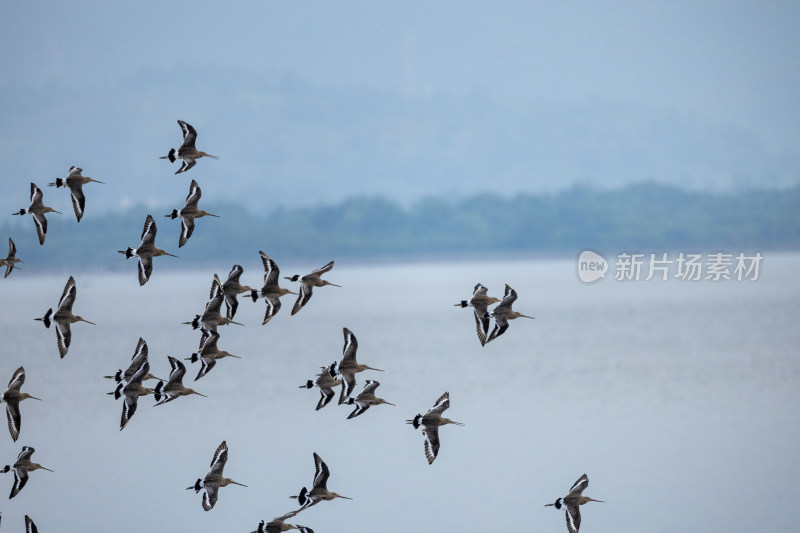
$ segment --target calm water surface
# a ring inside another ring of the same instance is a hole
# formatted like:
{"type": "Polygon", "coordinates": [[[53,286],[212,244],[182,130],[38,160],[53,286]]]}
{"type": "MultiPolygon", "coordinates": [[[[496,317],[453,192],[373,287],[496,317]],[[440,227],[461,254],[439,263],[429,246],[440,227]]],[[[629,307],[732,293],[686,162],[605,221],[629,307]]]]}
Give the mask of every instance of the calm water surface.
{"type": "MultiPolygon", "coordinates": [[[[260,326],[265,305],[241,298],[237,319],[247,325],[221,327],[219,346],[243,358],[221,360],[209,375],[192,383],[200,366],[188,364],[186,383],[203,393],[154,408],[147,396],[124,431],[119,431],[121,403],[104,394],[115,387],[102,376],[127,365],[140,335],[149,343],[152,373],[169,376],[168,354],[183,359],[196,350],[200,335],[181,324],[203,310],[213,272],[156,273],[145,287],[138,286],[134,269],[122,276],[74,273],[79,291],[73,311],[98,325],[74,324],[71,351],[60,361],[54,333],[32,319],[56,304],[69,274],[31,279],[22,269],[0,283],[0,380],[24,364],[28,376],[23,390],[46,400],[22,403],[23,427],[18,443],[0,434],[0,464],[13,463],[23,444],[36,447],[35,460],[56,471],[34,471],[26,488],[13,500],[0,504],[5,524],[21,524],[29,513],[42,531],[253,531],[258,522],[297,508],[287,497],[313,481],[313,452],[319,453],[331,468],[330,489],[355,499],[323,502],[293,520],[322,532],[486,531],[565,531],[563,513],[542,506],[562,495],[584,471],[592,480],[586,494],[608,503],[583,506],[582,532],[792,530],[795,526],[793,494],[798,476],[800,350],[799,255],[766,255],[758,282],[619,282],[609,279],[588,287],[577,280],[573,260],[379,266],[338,264],[327,278],[344,286],[317,289],[307,308],[290,318],[291,296],[268,326],[260,326]],[[343,326],[359,337],[359,361],[386,371],[357,374],[359,391],[367,378],[382,382],[377,394],[398,406],[375,406],[355,420],[345,420],[352,407],[333,404],[315,412],[318,391],[297,388],[323,366],[341,358],[343,326]],[[468,295],[477,281],[499,296],[507,282],[521,294],[514,308],[537,319],[513,321],[505,335],[483,348],[476,339],[471,312],[452,305],[468,295]],[[452,395],[448,416],[467,425],[442,427],[440,455],[431,467],[425,461],[422,435],[403,422],[428,408],[446,390],[452,395]],[[184,489],[207,472],[213,452],[223,439],[231,448],[225,474],[250,487],[224,487],[214,510],[203,512],[198,495],[184,489]]],[[[242,283],[261,285],[261,266],[255,260],[245,265],[242,283]]],[[[281,265],[284,274],[303,273],[319,265],[281,265]]],[[[0,476],[1,490],[10,490],[12,476],[0,476]]],[[[217,267],[223,278],[231,265],[217,267]]]]}

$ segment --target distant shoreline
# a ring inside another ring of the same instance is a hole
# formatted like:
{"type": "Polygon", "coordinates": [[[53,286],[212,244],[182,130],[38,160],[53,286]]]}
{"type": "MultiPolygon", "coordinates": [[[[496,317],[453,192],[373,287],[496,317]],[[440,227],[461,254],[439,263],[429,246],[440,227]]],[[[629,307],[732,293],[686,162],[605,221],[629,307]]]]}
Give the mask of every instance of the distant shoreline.
{"type": "Polygon", "coordinates": [[[121,212],[100,213],[90,205],[79,225],[69,213],[48,216],[50,225],[45,245],[38,245],[31,217],[9,217],[0,226],[0,242],[13,237],[24,268],[41,272],[80,268],[96,271],[123,271],[125,259],[115,252],[138,244],[145,215],[154,213],[158,227],[157,245],[181,257],[156,259],[156,269],[192,268],[254,260],[262,249],[280,264],[293,263],[323,264],[330,260],[352,260],[360,263],[429,262],[574,258],[582,249],[594,249],[609,254],[632,250],[644,253],[729,251],[733,252],[800,251],[800,186],[782,190],[764,190],[719,194],[690,191],[648,182],[614,190],[596,190],[578,186],[558,193],[520,194],[510,197],[483,194],[452,201],[441,197],[427,198],[408,206],[381,197],[355,197],[336,204],[310,207],[270,209],[256,215],[237,205],[209,203],[203,207],[221,215],[220,219],[201,218],[190,241],[178,248],[179,221],[161,217],[161,210],[137,205],[121,212]]]}

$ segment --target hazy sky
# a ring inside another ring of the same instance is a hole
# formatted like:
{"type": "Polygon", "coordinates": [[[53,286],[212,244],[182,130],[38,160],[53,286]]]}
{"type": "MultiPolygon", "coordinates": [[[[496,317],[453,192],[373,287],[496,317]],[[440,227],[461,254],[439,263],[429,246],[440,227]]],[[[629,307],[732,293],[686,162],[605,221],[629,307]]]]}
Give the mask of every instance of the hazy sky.
{"type": "Polygon", "coordinates": [[[795,100],[800,88],[800,41],[796,32],[800,7],[796,2],[588,2],[574,3],[441,1],[437,2],[213,2],[198,0],[187,2],[80,2],[6,2],[0,10],[0,58],[5,84],[40,86],[55,79],[78,86],[115,83],[153,65],[173,70],[178,77],[185,68],[213,72],[227,64],[260,72],[291,73],[318,84],[373,87],[415,96],[478,92],[525,108],[544,101],[580,102],[596,99],[644,104],[704,114],[757,132],[779,147],[795,148],[800,138],[800,109],[795,100]]]}
{"type": "MultiPolygon", "coordinates": [[[[198,2],[177,3],[4,3],[0,10],[0,182],[10,194],[0,197],[0,211],[12,212],[26,205],[30,181],[42,187],[75,164],[107,185],[93,187],[86,205],[90,215],[143,203],[151,208],[182,203],[191,177],[202,185],[205,203],[234,202],[262,212],[276,205],[314,205],[366,194],[409,204],[427,196],[462,198],[490,192],[507,196],[558,191],[577,185],[613,189],[644,180],[703,191],[790,187],[800,183],[800,74],[797,3],[695,2],[566,3],[512,2],[198,2]],[[158,158],[179,142],[178,118],[193,124],[199,132],[198,147],[220,157],[220,162],[203,160],[190,173],[174,178],[175,167],[158,158]]],[[[45,204],[70,212],[68,194],[45,189],[45,204]]]]}

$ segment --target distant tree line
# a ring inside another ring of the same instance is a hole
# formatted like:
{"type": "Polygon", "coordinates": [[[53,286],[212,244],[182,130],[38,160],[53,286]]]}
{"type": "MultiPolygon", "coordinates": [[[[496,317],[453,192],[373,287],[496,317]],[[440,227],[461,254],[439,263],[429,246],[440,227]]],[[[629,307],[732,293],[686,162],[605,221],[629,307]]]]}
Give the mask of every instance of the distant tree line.
{"type": "Polygon", "coordinates": [[[381,197],[355,197],[334,205],[293,208],[272,207],[266,198],[264,212],[252,213],[235,204],[205,204],[204,208],[223,217],[199,219],[192,239],[182,248],[178,248],[179,221],[162,217],[171,210],[135,206],[123,211],[100,213],[90,209],[79,225],[70,213],[49,216],[50,227],[45,245],[39,247],[30,217],[5,221],[0,227],[0,237],[13,236],[20,257],[37,272],[78,267],[100,270],[118,270],[125,259],[115,251],[138,245],[145,216],[152,212],[158,225],[157,245],[181,257],[180,262],[161,261],[164,269],[242,261],[241,257],[257,257],[257,250],[263,250],[278,260],[285,258],[323,263],[336,258],[371,259],[471,257],[484,258],[497,254],[517,255],[572,254],[586,247],[612,252],[623,250],[659,251],[678,250],[800,250],[800,186],[785,190],[747,191],[728,194],[700,193],[649,183],[608,191],[579,187],[552,194],[521,194],[508,198],[486,193],[463,199],[425,198],[408,207],[381,197]]]}

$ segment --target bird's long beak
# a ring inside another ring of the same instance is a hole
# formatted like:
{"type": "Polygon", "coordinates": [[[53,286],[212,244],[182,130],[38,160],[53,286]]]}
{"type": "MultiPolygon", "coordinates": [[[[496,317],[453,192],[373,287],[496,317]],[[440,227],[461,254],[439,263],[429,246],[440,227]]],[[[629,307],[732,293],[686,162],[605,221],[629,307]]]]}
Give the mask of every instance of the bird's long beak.
{"type": "Polygon", "coordinates": [[[243,484],[242,484],[235,481],[231,480],[230,483],[241,486],[246,487],[248,486],[243,484]]]}
{"type": "Polygon", "coordinates": [[[337,494],[335,494],[335,497],[343,498],[344,499],[353,500],[353,498],[347,497],[337,494]]]}
{"type": "Polygon", "coordinates": [[[366,368],[370,370],[380,371],[384,371],[385,370],[370,367],[365,365],[366,368]]]}
{"type": "Polygon", "coordinates": [[[522,314],[521,314],[518,316],[531,319],[535,319],[535,317],[522,314]]]}
{"type": "Polygon", "coordinates": [[[173,254],[166,252],[164,252],[164,255],[167,255],[173,257],[178,258],[180,257],[173,254]]]}
{"type": "Polygon", "coordinates": [[[241,358],[241,356],[239,356],[228,353],[229,358],[230,357],[237,358],[241,358]]]}
{"type": "Polygon", "coordinates": [[[244,324],[238,322],[232,321],[230,321],[231,324],[235,324],[237,325],[244,326],[244,324]]]}
{"type": "Polygon", "coordinates": [[[59,214],[64,214],[60,212],[53,209],[52,212],[59,214]]]}
{"type": "Polygon", "coordinates": [[[208,216],[210,216],[220,218],[220,216],[215,214],[207,213],[205,214],[208,216]]]}
{"type": "Polygon", "coordinates": [[[384,403],[388,405],[395,406],[397,405],[394,404],[384,400],[384,403]]]}
{"type": "Polygon", "coordinates": [[[219,157],[203,152],[200,153],[203,155],[203,156],[211,158],[216,160],[220,158],[219,157]]]}
{"type": "Polygon", "coordinates": [[[335,284],[328,282],[328,285],[336,287],[340,287],[340,288],[343,286],[335,284]]]}
{"type": "Polygon", "coordinates": [[[42,399],[37,397],[31,396],[29,394],[28,398],[37,400],[42,401],[43,401],[42,399]]]}
{"type": "Polygon", "coordinates": [[[44,467],[40,465],[39,465],[41,469],[52,472],[54,472],[54,471],[48,468],[44,467]]]}
{"type": "Polygon", "coordinates": [[[103,184],[104,184],[106,183],[98,180],[96,180],[92,178],[88,178],[93,182],[103,184]]]}
{"type": "Polygon", "coordinates": [[[81,321],[94,325],[97,325],[93,322],[89,321],[82,318],[81,318],[80,322],[81,321]]]}
{"type": "Polygon", "coordinates": [[[194,391],[191,392],[197,395],[199,395],[203,397],[207,397],[207,396],[198,392],[194,391]]]}
{"type": "Polygon", "coordinates": [[[588,497],[585,498],[589,501],[590,501],[602,503],[606,503],[604,501],[598,500],[588,497]]]}

